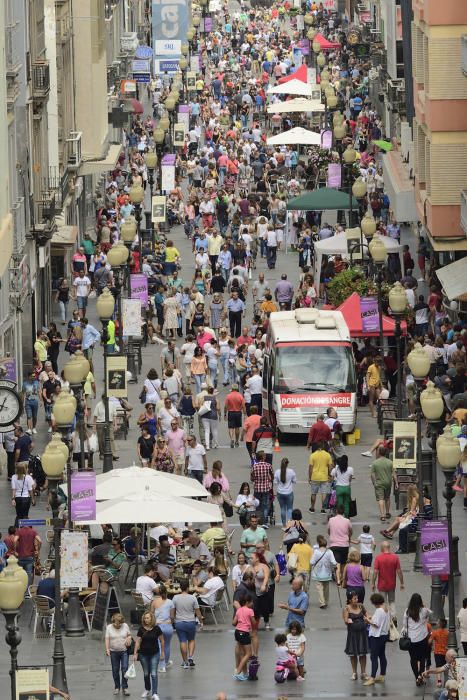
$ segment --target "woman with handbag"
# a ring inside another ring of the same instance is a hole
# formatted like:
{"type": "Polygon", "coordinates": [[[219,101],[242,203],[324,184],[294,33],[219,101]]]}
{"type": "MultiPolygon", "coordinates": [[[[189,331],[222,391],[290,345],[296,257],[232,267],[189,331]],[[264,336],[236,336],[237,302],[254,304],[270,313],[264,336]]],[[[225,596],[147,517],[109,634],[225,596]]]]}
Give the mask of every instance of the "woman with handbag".
{"type": "Polygon", "coordinates": [[[414,593],[411,597],[403,618],[403,626],[400,639],[399,644],[407,648],[407,644],[402,642],[403,638],[407,638],[411,641],[408,649],[410,657],[410,665],[418,686],[423,685],[423,674],[425,670],[426,661],[428,654],[428,641],[429,637],[428,624],[431,611],[424,606],[420,594],[414,593]]]}
{"type": "Polygon", "coordinates": [[[334,480],[336,485],[336,504],[338,507],[341,503],[344,507],[344,514],[347,519],[349,517],[351,497],[351,482],[354,475],[354,471],[353,468],[348,466],[348,459],[347,455],[343,455],[336,459],[336,465],[331,472],[331,476],[334,480]]]}
{"type": "Polygon", "coordinates": [[[385,604],[384,596],[378,592],[371,595],[370,601],[375,607],[375,611],[371,617],[367,617],[366,621],[369,625],[369,629],[368,633],[369,641],[371,665],[371,676],[365,681],[363,685],[368,686],[373,685],[377,682],[384,682],[385,680],[387,665],[387,661],[385,653],[385,648],[389,638],[390,616],[385,604]],[[378,667],[379,662],[380,676],[377,675],[378,667]]]}
{"type": "Polygon", "coordinates": [[[204,402],[199,408],[198,413],[201,417],[201,421],[204,431],[206,451],[210,449],[210,438],[212,434],[212,448],[215,449],[218,447],[218,425],[221,418],[221,412],[216,398],[214,395],[214,388],[210,385],[207,390],[207,394],[204,397],[204,402]]]}
{"type": "Polygon", "coordinates": [[[276,486],[276,490],[281,512],[281,519],[283,527],[285,527],[288,520],[290,520],[292,512],[294,497],[294,485],[297,481],[295,471],[289,467],[289,460],[286,458],[282,458],[280,469],[276,470],[274,474],[274,483],[276,486]]]}
{"type": "Polygon", "coordinates": [[[160,658],[165,658],[165,643],[163,633],[160,627],[156,625],[155,618],[152,612],[145,612],[142,616],[135,643],[134,660],[135,664],[139,657],[143,672],[145,689],[141,697],[152,697],[152,700],[160,700],[157,694],[158,686],[158,669],[160,658]]]}
{"type": "Polygon", "coordinates": [[[18,520],[28,518],[29,510],[34,498],[34,480],[27,472],[27,462],[19,462],[16,466],[15,474],[11,477],[12,500],[12,504],[15,508],[16,512],[15,526],[18,526],[18,520]]]}
{"type": "Polygon", "coordinates": [[[106,655],[110,657],[114,684],[114,695],[118,695],[121,687],[125,696],[129,696],[127,673],[129,658],[129,650],[133,641],[131,636],[131,632],[122,614],[116,612],[111,619],[111,624],[107,625],[105,636],[105,645],[106,655]]]}
{"type": "Polygon", "coordinates": [[[222,509],[223,528],[227,533],[227,525],[226,516],[231,517],[233,513],[234,504],[228,495],[223,492],[219,483],[213,482],[208,490],[207,502],[217,505],[222,509]]]}
{"type": "Polygon", "coordinates": [[[345,648],[345,652],[350,658],[352,669],[352,673],[351,680],[357,680],[358,676],[357,672],[358,666],[360,662],[361,679],[367,681],[368,677],[366,673],[366,657],[368,653],[367,617],[366,610],[363,605],[359,603],[357,592],[349,590],[347,593],[347,604],[343,610],[343,618],[347,628],[347,639],[345,648]]]}

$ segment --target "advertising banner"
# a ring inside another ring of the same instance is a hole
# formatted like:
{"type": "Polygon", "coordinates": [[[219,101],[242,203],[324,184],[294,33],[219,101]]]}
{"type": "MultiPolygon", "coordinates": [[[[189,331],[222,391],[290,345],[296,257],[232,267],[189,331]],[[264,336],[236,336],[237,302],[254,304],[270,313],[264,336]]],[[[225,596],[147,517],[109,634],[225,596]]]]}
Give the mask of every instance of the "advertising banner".
{"type": "Polygon", "coordinates": [[[188,27],[189,11],[189,6],[187,0],[153,0],[152,5],[152,36],[154,53],[156,58],[172,57],[181,58],[181,44],[186,41],[186,35],[188,27]]]}
{"type": "Polygon", "coordinates": [[[120,398],[125,398],[128,394],[126,373],[127,371],[127,357],[122,355],[112,355],[107,358],[107,387],[108,395],[120,398]]]}
{"type": "Polygon", "coordinates": [[[130,274],[130,279],[131,299],[140,299],[141,305],[145,307],[147,306],[149,297],[148,296],[148,281],[146,275],[138,273],[138,274],[130,274]]]}
{"type": "Polygon", "coordinates": [[[5,373],[2,377],[16,383],[16,358],[9,357],[0,358],[0,368],[4,368],[5,373]]]}
{"type": "Polygon", "coordinates": [[[162,196],[152,196],[152,223],[160,223],[165,222],[166,218],[166,197],[162,196]]]}
{"type": "Polygon", "coordinates": [[[421,520],[421,558],[424,575],[438,575],[450,573],[449,560],[449,550],[448,525],[446,520],[421,520]]]}
{"type": "Polygon", "coordinates": [[[314,407],[351,407],[351,393],[343,393],[337,394],[323,393],[317,394],[280,394],[280,405],[282,409],[290,409],[314,407]]]}
{"type": "Polygon", "coordinates": [[[331,150],[332,146],[333,135],[331,130],[326,130],[321,132],[321,147],[326,150],[331,150]]]}
{"type": "Polygon", "coordinates": [[[328,165],[327,183],[329,188],[340,188],[342,179],[341,176],[341,167],[339,163],[332,163],[328,165]]]}
{"type": "Polygon", "coordinates": [[[77,522],[91,520],[95,519],[96,511],[96,474],[92,471],[88,471],[78,472],[76,471],[71,473],[71,520],[77,522]]]}
{"type": "Polygon", "coordinates": [[[467,658],[457,658],[456,661],[457,676],[457,680],[459,685],[458,692],[458,696],[459,700],[467,700],[467,658]]]}
{"type": "Polygon", "coordinates": [[[175,124],[174,129],[174,138],[173,142],[175,146],[180,147],[184,147],[185,137],[185,124],[179,122],[179,123],[175,124]]]}
{"type": "Polygon", "coordinates": [[[86,532],[83,532],[63,530],[61,534],[61,555],[60,581],[62,590],[69,588],[86,588],[88,585],[88,536],[86,532]]]}
{"type": "Polygon", "coordinates": [[[369,296],[371,297],[361,297],[360,302],[360,312],[362,323],[362,330],[363,334],[377,332],[379,329],[379,314],[377,298],[369,296]]]}
{"type": "Polygon", "coordinates": [[[184,125],[185,129],[185,133],[188,133],[189,129],[189,105],[180,105],[178,111],[178,122],[184,125]]]}
{"type": "Polygon", "coordinates": [[[32,697],[35,700],[49,700],[50,696],[49,689],[50,685],[49,676],[49,670],[46,668],[22,668],[15,671],[16,700],[31,700],[32,697]]]}
{"type": "Polygon", "coordinates": [[[133,336],[134,337],[141,337],[141,303],[139,299],[122,299],[122,315],[123,337],[133,336]]]}
{"type": "Polygon", "coordinates": [[[163,158],[161,164],[161,187],[162,191],[169,192],[175,188],[175,162],[176,158],[175,154],[166,154],[163,158]]]}
{"type": "Polygon", "coordinates": [[[417,426],[416,422],[412,421],[393,421],[393,464],[395,469],[416,469],[416,448],[417,426]]]}

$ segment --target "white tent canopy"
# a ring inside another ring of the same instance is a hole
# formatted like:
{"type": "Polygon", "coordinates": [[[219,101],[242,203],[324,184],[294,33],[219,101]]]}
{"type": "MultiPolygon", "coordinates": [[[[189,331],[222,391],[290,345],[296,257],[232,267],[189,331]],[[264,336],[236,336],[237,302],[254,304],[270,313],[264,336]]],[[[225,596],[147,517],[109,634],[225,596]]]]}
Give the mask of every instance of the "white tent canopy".
{"type": "Polygon", "coordinates": [[[267,139],[267,145],[321,145],[321,138],[320,134],[300,127],[295,127],[291,129],[271,137],[267,139]]]}
{"type": "Polygon", "coordinates": [[[315,85],[307,84],[297,79],[293,79],[283,84],[268,88],[268,94],[302,95],[303,96],[311,97],[313,92],[320,88],[315,85]]]}
{"type": "MultiPolygon", "coordinates": [[[[181,497],[196,498],[208,496],[206,489],[196,479],[158,471],[133,465],[129,467],[116,469],[96,476],[96,501],[105,501],[110,499],[123,498],[129,494],[143,492],[147,486],[153,495],[169,498],[174,497],[181,497]]],[[[66,495],[67,491],[65,483],[61,487],[66,495]]]]}
{"type": "MultiPolygon", "coordinates": [[[[340,255],[345,259],[350,258],[350,251],[357,241],[353,238],[350,238],[345,231],[331,237],[314,243],[315,259],[315,265],[314,274],[315,284],[318,288],[321,273],[322,259],[323,255],[340,255]]],[[[401,269],[403,269],[403,263],[402,254],[403,246],[393,239],[387,236],[378,236],[383,242],[386,248],[387,253],[398,253],[401,265],[401,269]]]]}
{"type": "Polygon", "coordinates": [[[154,495],[148,487],[141,492],[129,494],[124,498],[118,498],[98,503],[95,520],[79,523],[90,525],[110,523],[115,524],[143,524],[157,522],[171,523],[176,522],[201,523],[222,522],[222,515],[219,506],[191,499],[171,497],[167,495],[154,495]]]}
{"type": "Polygon", "coordinates": [[[295,99],[274,103],[267,106],[267,111],[269,114],[284,113],[307,112],[323,112],[325,108],[323,104],[318,100],[309,99],[302,97],[297,97],[295,99]]]}

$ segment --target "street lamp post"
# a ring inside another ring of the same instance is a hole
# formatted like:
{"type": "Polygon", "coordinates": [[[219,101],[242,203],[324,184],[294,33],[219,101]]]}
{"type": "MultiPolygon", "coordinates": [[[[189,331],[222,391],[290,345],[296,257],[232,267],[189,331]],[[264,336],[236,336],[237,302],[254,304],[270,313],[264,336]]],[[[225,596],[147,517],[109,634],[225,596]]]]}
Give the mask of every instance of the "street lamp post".
{"type": "MultiPolygon", "coordinates": [[[[126,220],[119,230],[123,241],[128,251],[127,259],[128,263],[127,280],[127,295],[130,300],[131,296],[131,250],[136,234],[137,229],[135,220],[126,220]]],[[[136,358],[133,343],[133,338],[130,334],[128,337],[127,351],[128,365],[128,370],[131,374],[132,377],[130,381],[134,384],[137,380],[137,375],[136,358]]]]}
{"type": "Polygon", "coordinates": [[[418,572],[422,571],[421,556],[421,520],[423,516],[423,509],[424,505],[423,492],[422,455],[422,445],[421,420],[422,412],[420,402],[420,396],[421,388],[430,369],[430,358],[418,342],[407,357],[407,363],[415,381],[417,389],[416,395],[417,435],[416,463],[417,467],[417,485],[419,493],[419,512],[417,520],[416,543],[416,551],[414,563],[414,571],[418,572]]]}
{"type": "Polygon", "coordinates": [[[16,700],[16,677],[18,650],[21,639],[17,622],[19,611],[24,599],[24,595],[28,586],[28,576],[26,572],[22,567],[18,566],[17,560],[14,556],[10,556],[7,561],[6,568],[0,573],[0,609],[5,618],[7,634],[5,638],[7,643],[10,648],[10,656],[11,660],[10,673],[11,700],[16,700]]]}
{"type": "Polygon", "coordinates": [[[402,418],[402,379],[401,356],[401,322],[407,307],[407,297],[404,289],[400,283],[396,282],[389,291],[389,305],[396,324],[395,330],[396,352],[397,377],[396,400],[397,398],[396,413],[398,419],[402,418]]]}
{"type": "MultiPolygon", "coordinates": [[[[378,236],[370,241],[368,248],[372,259],[377,268],[376,280],[378,304],[379,324],[379,342],[381,357],[384,357],[384,346],[383,323],[382,292],[382,284],[384,280],[383,268],[387,258],[386,248],[382,240],[378,236]]],[[[365,233],[364,226],[364,222],[362,219],[361,227],[363,232],[365,233]]]]}
{"type": "MultiPolygon", "coordinates": [[[[443,413],[444,407],[444,399],[439,389],[437,389],[433,383],[429,381],[425,390],[420,393],[420,405],[424,416],[430,425],[432,434],[438,433],[439,421],[443,413]]],[[[431,617],[432,621],[436,622],[444,616],[442,596],[442,583],[439,575],[433,575],[431,582],[431,597],[430,608],[432,612],[431,617]]],[[[432,439],[432,460],[431,483],[431,495],[432,499],[433,515],[435,519],[439,517],[438,490],[437,477],[437,453],[436,444],[437,440],[432,439]]]]}
{"type": "MultiPolygon", "coordinates": [[[[54,404],[54,417],[56,425],[62,437],[63,453],[66,458],[66,474],[68,494],[68,528],[72,530],[71,511],[72,442],[71,435],[73,421],[76,416],[79,426],[79,417],[82,407],[78,408],[81,400],[76,396],[75,391],[79,394],[82,389],[81,385],[76,384],[72,388],[73,394],[62,391],[54,404]]],[[[66,636],[84,636],[84,626],[82,621],[78,587],[69,590],[66,620],[66,636]]],[[[79,376],[84,380],[91,366],[83,355],[81,360],[78,356],[72,365],[66,364],[68,380],[76,382],[79,376]]],[[[84,420],[80,434],[81,451],[81,458],[84,464],[84,420]]]]}
{"type": "Polygon", "coordinates": [[[110,265],[114,273],[115,293],[117,306],[118,328],[118,344],[121,352],[123,349],[123,335],[122,312],[122,294],[121,296],[122,284],[121,271],[127,262],[129,255],[129,251],[122,241],[118,241],[107,251],[107,261],[110,265]]]}
{"type": "Polygon", "coordinates": [[[142,238],[141,231],[142,209],[142,203],[144,200],[144,189],[141,185],[133,184],[130,189],[129,194],[130,200],[134,207],[135,211],[135,215],[138,237],[138,244],[140,259],[140,270],[142,267],[142,238]]]}
{"type": "Polygon", "coordinates": [[[96,304],[97,313],[102,323],[103,329],[102,335],[104,346],[104,410],[105,414],[104,439],[103,473],[113,470],[113,458],[110,437],[110,419],[108,390],[107,371],[108,345],[107,346],[108,336],[108,324],[114,312],[115,304],[114,297],[106,287],[98,298],[96,304]]]}
{"type": "Polygon", "coordinates": [[[456,629],[454,583],[453,558],[452,507],[452,501],[455,496],[453,485],[455,469],[461,458],[461,452],[459,440],[452,435],[450,427],[446,426],[443,434],[439,436],[436,442],[436,449],[439,463],[445,475],[445,489],[443,494],[446,500],[446,509],[448,529],[449,551],[449,571],[448,594],[448,607],[449,611],[448,618],[448,648],[458,649],[456,629]]]}
{"type": "MultiPolygon", "coordinates": [[[[154,151],[150,151],[145,154],[145,162],[147,167],[148,173],[148,180],[150,191],[150,204],[149,208],[150,212],[150,217],[149,217],[151,229],[151,252],[154,252],[154,225],[152,219],[152,200],[154,192],[153,190],[154,184],[154,173],[157,166],[158,160],[158,154],[154,151]]],[[[154,133],[153,136],[154,139],[154,133]]]]}
{"type": "MultiPolygon", "coordinates": [[[[61,578],[60,574],[61,560],[61,532],[63,528],[63,521],[59,517],[59,508],[58,487],[61,482],[67,458],[58,445],[49,444],[44,451],[42,457],[42,465],[48,480],[49,496],[49,501],[53,516],[54,546],[55,588],[55,609],[54,632],[53,666],[52,685],[63,692],[68,693],[65,663],[65,656],[62,636],[63,614],[61,595],[61,578]]],[[[68,418],[71,425],[76,407],[68,400],[66,406],[63,402],[63,419],[68,418]]],[[[68,492],[68,501],[70,505],[70,492],[68,492]]]]}
{"type": "Polygon", "coordinates": [[[188,55],[189,48],[188,44],[182,44],[181,50],[183,54],[179,61],[179,66],[182,76],[182,100],[185,100],[187,94],[186,87],[186,73],[188,66],[188,61],[186,56],[188,55]]]}

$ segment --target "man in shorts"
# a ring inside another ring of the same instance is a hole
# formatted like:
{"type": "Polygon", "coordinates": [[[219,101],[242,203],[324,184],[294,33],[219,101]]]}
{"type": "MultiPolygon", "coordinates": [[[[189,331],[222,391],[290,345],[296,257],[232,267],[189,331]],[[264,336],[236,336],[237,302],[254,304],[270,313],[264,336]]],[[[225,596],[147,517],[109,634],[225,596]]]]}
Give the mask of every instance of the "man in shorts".
{"type": "Polygon", "coordinates": [[[315,503],[317,494],[321,493],[321,512],[325,513],[324,503],[327,495],[330,489],[330,475],[333,464],[332,459],[328,451],[324,447],[324,442],[319,442],[316,450],[310,455],[309,462],[309,480],[311,487],[311,505],[309,509],[310,512],[315,512],[315,503]]]}
{"type": "Polygon", "coordinates": [[[246,408],[244,398],[239,392],[238,384],[233,384],[231,392],[226,397],[224,403],[224,418],[227,419],[230,441],[230,447],[233,448],[239,446],[240,431],[242,427],[243,417],[246,413],[246,408]]]}
{"type": "Polygon", "coordinates": [[[397,475],[392,462],[388,457],[388,451],[386,447],[380,446],[377,452],[377,458],[371,465],[370,477],[374,487],[376,500],[378,503],[380,514],[380,520],[383,522],[391,517],[390,510],[390,500],[392,484],[394,483],[394,488],[398,489],[397,475]]]}

